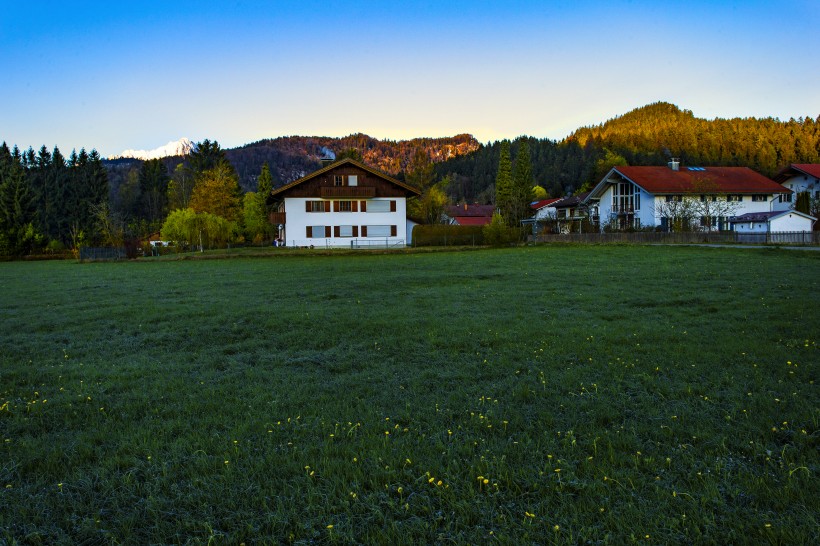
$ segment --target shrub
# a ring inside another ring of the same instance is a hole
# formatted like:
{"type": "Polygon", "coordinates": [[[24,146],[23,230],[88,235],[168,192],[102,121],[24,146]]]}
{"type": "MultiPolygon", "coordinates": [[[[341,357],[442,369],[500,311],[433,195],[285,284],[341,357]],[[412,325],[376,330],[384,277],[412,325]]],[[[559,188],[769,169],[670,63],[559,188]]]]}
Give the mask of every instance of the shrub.
{"type": "Polygon", "coordinates": [[[435,224],[433,225],[418,225],[414,227],[412,236],[413,246],[449,246],[484,245],[482,226],[465,226],[453,225],[435,224]]]}
{"type": "Polygon", "coordinates": [[[498,246],[520,242],[525,236],[528,229],[517,227],[508,227],[500,214],[496,212],[493,216],[491,223],[483,226],[483,236],[485,244],[498,246]]]}

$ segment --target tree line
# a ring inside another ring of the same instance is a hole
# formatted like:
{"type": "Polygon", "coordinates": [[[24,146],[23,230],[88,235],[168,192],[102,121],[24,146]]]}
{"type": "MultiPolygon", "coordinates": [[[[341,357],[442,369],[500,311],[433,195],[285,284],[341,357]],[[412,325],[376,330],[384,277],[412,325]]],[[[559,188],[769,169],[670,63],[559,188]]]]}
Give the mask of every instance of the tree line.
{"type": "Polygon", "coordinates": [[[108,213],[108,183],[106,170],[96,149],[88,153],[82,148],[79,153],[72,151],[67,160],[56,146],[51,152],[43,145],[37,153],[31,147],[23,153],[15,146],[11,151],[5,142],[0,147],[0,255],[22,255],[93,242],[102,242],[104,235],[99,228],[99,217],[108,213]]]}

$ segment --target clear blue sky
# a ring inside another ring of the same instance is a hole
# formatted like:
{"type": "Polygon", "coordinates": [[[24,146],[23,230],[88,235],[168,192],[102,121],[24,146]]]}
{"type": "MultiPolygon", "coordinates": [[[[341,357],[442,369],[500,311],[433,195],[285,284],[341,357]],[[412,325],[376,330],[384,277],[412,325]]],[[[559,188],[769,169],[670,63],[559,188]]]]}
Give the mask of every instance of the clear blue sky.
{"type": "Polygon", "coordinates": [[[569,0],[565,1],[260,1],[30,2],[4,0],[0,15],[0,139],[23,148],[58,145],[63,152],[86,147],[107,156],[127,148],[150,149],[187,135],[191,140],[216,139],[226,148],[284,134],[340,136],[358,132],[391,139],[471,133],[484,142],[523,135],[561,139],[579,126],[595,124],[651,102],[666,100],[706,118],[746,116],[787,118],[820,115],[820,4],[817,0],[694,2],[569,0]]]}

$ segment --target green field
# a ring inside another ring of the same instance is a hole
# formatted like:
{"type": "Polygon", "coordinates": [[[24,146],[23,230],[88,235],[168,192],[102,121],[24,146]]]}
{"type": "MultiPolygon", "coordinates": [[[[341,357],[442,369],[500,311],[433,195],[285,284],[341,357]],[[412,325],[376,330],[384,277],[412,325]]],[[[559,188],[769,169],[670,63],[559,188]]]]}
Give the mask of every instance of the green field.
{"type": "Polygon", "coordinates": [[[817,386],[820,285],[820,253],[766,249],[635,247],[541,247],[467,252],[78,264],[73,262],[0,263],[0,544],[286,543],[530,543],[818,544],[820,406],[817,386]]]}

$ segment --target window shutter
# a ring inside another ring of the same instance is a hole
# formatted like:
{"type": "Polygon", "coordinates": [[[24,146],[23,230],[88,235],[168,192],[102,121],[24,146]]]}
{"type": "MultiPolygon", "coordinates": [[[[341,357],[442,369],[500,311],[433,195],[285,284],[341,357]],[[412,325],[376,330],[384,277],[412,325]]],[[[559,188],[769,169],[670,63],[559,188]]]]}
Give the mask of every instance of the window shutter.
{"type": "Polygon", "coordinates": [[[362,226],[361,229],[361,236],[363,237],[367,237],[367,226],[362,226]]]}
{"type": "Polygon", "coordinates": [[[352,236],[354,237],[358,237],[358,226],[352,226],[352,236]]]}
{"type": "Polygon", "coordinates": [[[306,212],[311,212],[311,203],[310,201],[306,201],[306,212]]]}
{"type": "Polygon", "coordinates": [[[312,226],[306,226],[306,236],[307,238],[311,238],[312,236],[312,226]]]}
{"type": "Polygon", "coordinates": [[[351,202],[351,212],[358,212],[358,201],[355,201],[355,200],[351,202]]]}
{"type": "Polygon", "coordinates": [[[366,201],[361,201],[360,211],[362,212],[366,212],[366,201]]]}
{"type": "Polygon", "coordinates": [[[340,226],[334,226],[334,237],[338,237],[337,238],[341,236],[340,233],[340,226]]]}
{"type": "Polygon", "coordinates": [[[339,201],[333,201],[333,208],[334,212],[339,212],[340,208],[339,207],[339,201]]]}
{"type": "Polygon", "coordinates": [[[325,201],[324,204],[324,208],[325,212],[330,212],[330,201],[325,201]]]}
{"type": "Polygon", "coordinates": [[[397,226],[395,225],[391,225],[391,236],[395,237],[397,234],[397,226]]]}
{"type": "Polygon", "coordinates": [[[330,238],[331,236],[331,226],[325,226],[325,237],[330,238]]]}
{"type": "Polygon", "coordinates": [[[396,212],[396,202],[395,200],[391,200],[390,203],[390,212],[396,212]]]}

